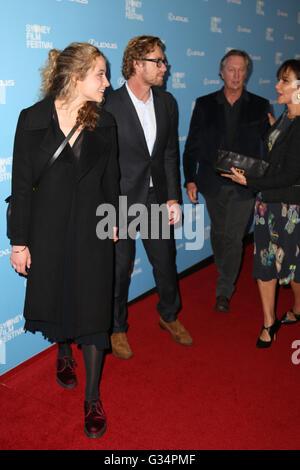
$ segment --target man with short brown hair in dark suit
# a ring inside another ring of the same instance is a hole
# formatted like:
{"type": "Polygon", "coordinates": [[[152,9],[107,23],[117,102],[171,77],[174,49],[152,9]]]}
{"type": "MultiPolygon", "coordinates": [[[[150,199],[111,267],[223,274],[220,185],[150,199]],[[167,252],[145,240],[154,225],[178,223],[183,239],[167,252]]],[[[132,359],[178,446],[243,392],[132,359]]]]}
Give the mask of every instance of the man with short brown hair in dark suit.
{"type": "MultiPolygon", "coordinates": [[[[134,204],[143,204],[147,214],[148,236],[143,237],[140,231],[143,244],[152,267],[159,298],[157,309],[160,315],[159,325],[170,333],[173,339],[181,345],[193,345],[192,338],[177,318],[181,305],[177,281],[177,275],[175,259],[176,253],[173,230],[168,238],[164,237],[160,230],[157,240],[151,236],[151,229],[158,223],[156,219],[151,218],[151,208],[156,204],[165,204],[169,224],[174,225],[181,218],[181,210],[178,202],[181,197],[179,176],[178,113],[176,101],[171,94],[159,88],[163,83],[164,75],[167,69],[167,64],[163,50],[164,46],[160,39],[152,36],[140,36],[130,40],[124,52],[122,72],[127,82],[119,89],[109,94],[106,103],[106,108],[116,119],[118,134],[121,195],[126,196],[129,209],[134,204]]],[[[127,359],[133,356],[126,334],[127,328],[127,306],[130,277],[135,257],[135,236],[131,236],[127,233],[126,237],[120,237],[116,247],[116,265],[113,333],[111,339],[113,353],[120,358],[127,359]]]]}

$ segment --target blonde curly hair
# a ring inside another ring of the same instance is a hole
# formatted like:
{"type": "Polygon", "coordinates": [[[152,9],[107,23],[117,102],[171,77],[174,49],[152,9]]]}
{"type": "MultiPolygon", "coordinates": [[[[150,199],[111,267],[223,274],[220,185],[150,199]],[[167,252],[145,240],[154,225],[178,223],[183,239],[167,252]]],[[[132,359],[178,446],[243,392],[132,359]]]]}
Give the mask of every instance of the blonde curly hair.
{"type": "MultiPolygon", "coordinates": [[[[52,96],[56,99],[62,99],[67,102],[70,98],[74,90],[74,75],[80,80],[84,79],[88,71],[93,65],[93,63],[97,57],[101,57],[105,58],[101,51],[96,47],[88,43],[73,42],[62,51],[55,49],[49,51],[47,62],[41,70],[42,82],[41,87],[41,91],[44,97],[48,96],[52,96]]],[[[88,101],[79,109],[77,117],[77,123],[83,127],[93,130],[96,126],[99,116],[100,104],[95,102],[88,101]]]]}

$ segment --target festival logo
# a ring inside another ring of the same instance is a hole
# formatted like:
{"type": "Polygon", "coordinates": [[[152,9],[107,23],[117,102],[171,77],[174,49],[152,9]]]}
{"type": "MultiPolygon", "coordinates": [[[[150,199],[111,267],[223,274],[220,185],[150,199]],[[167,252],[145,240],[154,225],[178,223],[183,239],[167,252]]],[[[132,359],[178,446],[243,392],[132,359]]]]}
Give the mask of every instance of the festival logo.
{"type": "Polygon", "coordinates": [[[26,47],[33,49],[53,49],[53,42],[48,40],[47,40],[49,35],[51,31],[51,27],[46,25],[30,24],[26,24],[26,47]]]}
{"type": "Polygon", "coordinates": [[[185,77],[185,73],[183,72],[174,72],[172,75],[172,88],[175,89],[181,89],[186,88],[186,84],[182,81],[185,77]]]}
{"type": "Polygon", "coordinates": [[[283,53],[281,52],[276,52],[275,55],[275,64],[278,65],[282,64],[283,61],[282,60],[283,53]]]}
{"type": "Polygon", "coordinates": [[[260,0],[257,0],[256,7],[256,14],[259,15],[264,16],[264,14],[265,14],[263,9],[264,5],[264,1],[260,0]]]}
{"type": "Polygon", "coordinates": [[[205,56],[205,52],[204,51],[194,50],[193,50],[189,48],[187,50],[187,56],[196,56],[201,57],[205,56]]]}
{"type": "Polygon", "coordinates": [[[0,80],[0,104],[4,104],[5,105],[6,103],[7,87],[14,87],[15,85],[15,84],[14,80],[0,80]]]}
{"type": "Polygon", "coordinates": [[[11,180],[11,171],[12,161],[12,157],[7,157],[9,158],[0,158],[0,183],[11,180]],[[7,166],[9,166],[10,167],[8,171],[7,166]]]}
{"type": "Polygon", "coordinates": [[[273,32],[274,34],[274,28],[272,28],[268,27],[266,30],[266,34],[265,36],[267,41],[274,41],[273,32]]]}
{"type": "Polygon", "coordinates": [[[284,12],[279,9],[277,11],[277,16],[286,17],[286,18],[288,17],[288,13],[286,12],[284,12]]]}
{"type": "Polygon", "coordinates": [[[251,28],[243,27],[239,25],[237,27],[237,32],[242,33],[246,33],[251,34],[252,31],[251,28]]]}
{"type": "Polygon", "coordinates": [[[285,39],[283,40],[287,40],[294,41],[295,39],[295,37],[287,34],[285,34],[283,38],[285,39]]]}
{"type": "Polygon", "coordinates": [[[184,17],[176,15],[175,15],[171,12],[169,13],[168,14],[168,21],[172,22],[173,21],[188,23],[189,22],[189,18],[188,17],[184,17]]]}
{"type": "Polygon", "coordinates": [[[210,27],[210,31],[214,33],[222,33],[222,28],[220,26],[221,21],[222,23],[222,19],[219,17],[211,17],[210,27]]]}
{"type": "Polygon", "coordinates": [[[118,47],[117,43],[112,43],[105,41],[96,41],[96,40],[92,38],[88,40],[89,43],[94,46],[100,49],[108,48],[109,49],[118,49],[118,47]]]}
{"type": "Polygon", "coordinates": [[[6,342],[10,341],[24,333],[24,329],[19,325],[23,321],[23,317],[20,313],[14,317],[9,319],[2,323],[0,323],[0,363],[5,364],[6,362],[6,342]]]}
{"type": "Polygon", "coordinates": [[[219,85],[220,83],[220,79],[212,79],[204,78],[203,81],[204,86],[213,85],[219,85]]]}
{"type": "Polygon", "coordinates": [[[136,0],[126,0],[126,9],[125,16],[127,19],[140,21],[144,21],[143,15],[141,13],[137,13],[136,9],[142,7],[142,1],[136,0]]]}

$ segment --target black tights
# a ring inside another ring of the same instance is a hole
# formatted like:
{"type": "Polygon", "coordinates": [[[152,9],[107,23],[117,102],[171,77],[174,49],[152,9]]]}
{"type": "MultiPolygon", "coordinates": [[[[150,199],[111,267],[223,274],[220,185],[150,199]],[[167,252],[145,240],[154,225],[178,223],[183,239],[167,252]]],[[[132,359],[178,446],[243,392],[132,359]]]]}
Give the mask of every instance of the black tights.
{"type": "MultiPolygon", "coordinates": [[[[99,386],[104,354],[104,350],[98,350],[95,345],[86,345],[82,344],[82,349],[85,366],[86,374],[85,400],[98,399],[99,397],[99,386]]],[[[58,353],[59,357],[72,356],[72,352],[71,345],[68,341],[64,343],[58,343],[58,353]]]]}

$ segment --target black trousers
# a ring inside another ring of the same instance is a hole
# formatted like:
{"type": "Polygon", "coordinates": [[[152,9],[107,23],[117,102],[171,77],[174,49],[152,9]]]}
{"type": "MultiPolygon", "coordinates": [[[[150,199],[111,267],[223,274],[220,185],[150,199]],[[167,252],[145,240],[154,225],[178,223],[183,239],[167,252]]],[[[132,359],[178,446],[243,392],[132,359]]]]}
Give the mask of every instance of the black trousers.
{"type": "Polygon", "coordinates": [[[216,288],[216,296],[223,295],[230,299],[235,289],[235,285],[240,269],[243,251],[243,240],[253,209],[254,199],[241,200],[235,186],[231,185],[223,185],[217,196],[213,198],[205,197],[207,208],[211,221],[211,243],[215,261],[219,275],[216,288]]]}
{"type": "MultiPolygon", "coordinates": [[[[170,237],[166,238],[163,235],[162,224],[156,233],[157,238],[152,237],[154,228],[157,228],[157,217],[151,217],[151,208],[156,202],[154,190],[150,188],[146,206],[148,211],[145,211],[148,229],[148,238],[140,226],[136,229],[141,231],[140,232],[143,245],[153,269],[153,274],[158,293],[159,301],[157,305],[157,309],[162,318],[168,322],[176,320],[178,311],[180,310],[181,304],[177,278],[176,255],[173,227],[171,226],[170,237]]],[[[126,332],[128,328],[127,317],[127,310],[128,294],[134,263],[136,251],[136,238],[127,237],[126,239],[121,239],[116,243],[115,252],[115,283],[114,304],[113,333],[126,332]]]]}

